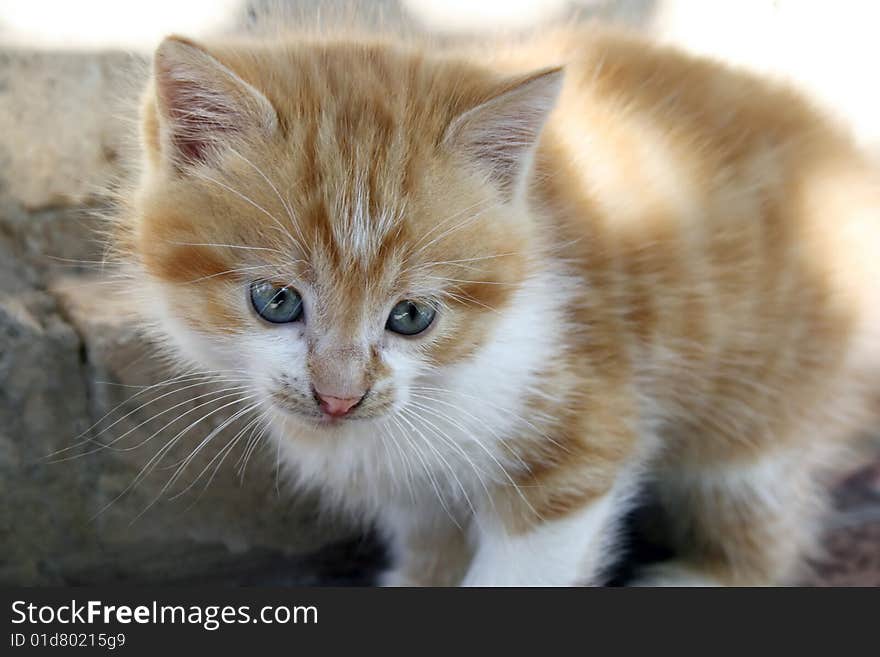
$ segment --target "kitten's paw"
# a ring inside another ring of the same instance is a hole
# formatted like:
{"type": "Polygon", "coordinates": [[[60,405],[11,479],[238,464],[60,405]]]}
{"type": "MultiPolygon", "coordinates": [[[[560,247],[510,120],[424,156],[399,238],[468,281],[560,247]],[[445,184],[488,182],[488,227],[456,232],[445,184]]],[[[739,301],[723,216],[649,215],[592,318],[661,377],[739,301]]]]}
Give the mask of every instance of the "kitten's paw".
{"type": "Polygon", "coordinates": [[[376,586],[383,587],[423,587],[431,585],[427,582],[417,580],[403,570],[399,569],[391,569],[382,573],[377,577],[376,586]]]}
{"type": "Polygon", "coordinates": [[[383,572],[378,575],[376,582],[376,586],[383,587],[405,587],[414,585],[404,573],[397,569],[392,569],[383,572]]]}
{"type": "Polygon", "coordinates": [[[629,586],[640,587],[719,587],[724,586],[722,582],[699,570],[685,563],[676,561],[667,561],[643,568],[629,586]]]}

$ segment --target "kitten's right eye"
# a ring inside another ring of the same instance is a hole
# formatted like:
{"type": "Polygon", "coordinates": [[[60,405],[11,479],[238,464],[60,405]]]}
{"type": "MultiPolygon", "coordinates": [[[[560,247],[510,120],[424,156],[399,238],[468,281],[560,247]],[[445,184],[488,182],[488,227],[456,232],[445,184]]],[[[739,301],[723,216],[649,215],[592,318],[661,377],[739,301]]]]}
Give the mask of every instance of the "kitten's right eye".
{"type": "Polygon", "coordinates": [[[296,290],[285,286],[280,287],[266,281],[256,281],[251,284],[250,289],[251,302],[256,312],[264,319],[272,323],[287,323],[297,321],[302,315],[302,298],[296,290]]]}
{"type": "Polygon", "coordinates": [[[426,304],[409,300],[403,300],[394,306],[387,320],[386,329],[405,336],[413,336],[423,332],[430,326],[437,312],[432,307],[426,304]]]}

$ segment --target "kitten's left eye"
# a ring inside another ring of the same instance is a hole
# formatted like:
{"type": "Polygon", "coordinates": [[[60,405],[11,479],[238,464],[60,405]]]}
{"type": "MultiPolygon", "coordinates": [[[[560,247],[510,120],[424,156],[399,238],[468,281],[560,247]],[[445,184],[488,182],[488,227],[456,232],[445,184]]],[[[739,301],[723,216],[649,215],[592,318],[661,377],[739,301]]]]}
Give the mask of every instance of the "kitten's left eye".
{"type": "Polygon", "coordinates": [[[302,316],[302,298],[295,290],[289,287],[280,287],[266,281],[258,281],[251,284],[250,289],[251,302],[256,312],[264,319],[273,323],[287,323],[297,321],[302,316]]]}
{"type": "Polygon", "coordinates": [[[435,309],[426,304],[408,300],[404,300],[395,305],[388,318],[386,328],[393,332],[407,336],[419,334],[428,328],[432,323],[436,313],[435,309]]]}

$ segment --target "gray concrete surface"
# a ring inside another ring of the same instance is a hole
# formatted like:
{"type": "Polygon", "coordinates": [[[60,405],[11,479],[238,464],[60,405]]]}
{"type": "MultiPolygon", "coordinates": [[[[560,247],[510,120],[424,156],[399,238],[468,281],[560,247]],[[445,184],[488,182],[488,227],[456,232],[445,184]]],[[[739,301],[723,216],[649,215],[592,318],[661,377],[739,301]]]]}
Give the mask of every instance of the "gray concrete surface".
{"type": "MultiPolygon", "coordinates": [[[[57,584],[105,581],[174,581],[204,578],[243,581],[270,570],[287,581],[314,581],[317,572],[333,581],[336,566],[309,557],[329,545],[334,555],[354,530],[331,518],[318,516],[314,497],[277,493],[272,450],[255,452],[242,481],[232,465],[240,452],[233,453],[203,493],[204,477],[189,493],[172,502],[160,501],[144,514],[174,470],[160,469],[116,501],[160,445],[163,434],[138,449],[133,449],[172,416],[190,410],[198,402],[189,402],[138,428],[150,417],[210,389],[202,386],[168,396],[133,413],[102,435],[97,433],[157,393],[136,395],[142,388],[168,377],[151,348],[108,302],[107,278],[91,263],[101,258],[97,219],[90,213],[106,202],[99,193],[117,173],[128,127],[122,116],[143,69],[140,60],[117,54],[26,53],[0,52],[0,501],[0,584],[57,584]],[[77,437],[105,440],[131,431],[115,450],[97,450],[90,442],[60,454],[69,460],[50,464],[44,457],[77,443],[77,437]],[[109,419],[90,432],[88,428],[121,403],[109,419]]],[[[192,431],[164,464],[187,454],[216,422],[192,431]]],[[[217,451],[191,466],[172,494],[186,486],[217,451]]],[[[342,559],[337,570],[351,569],[342,559]]]]}

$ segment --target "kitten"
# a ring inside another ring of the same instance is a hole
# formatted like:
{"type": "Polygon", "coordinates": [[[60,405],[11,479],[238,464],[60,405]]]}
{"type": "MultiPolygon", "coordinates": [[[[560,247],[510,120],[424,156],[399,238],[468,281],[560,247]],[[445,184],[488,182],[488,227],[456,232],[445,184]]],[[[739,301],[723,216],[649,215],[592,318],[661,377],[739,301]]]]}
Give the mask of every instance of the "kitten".
{"type": "Polygon", "coordinates": [[[769,584],[790,582],[815,539],[822,506],[819,478],[868,419],[866,398],[880,366],[880,184],[847,136],[789,89],[615,32],[588,26],[501,48],[442,48],[374,38],[233,40],[206,46],[173,36],[159,45],[142,115],[143,172],[120,220],[116,246],[130,267],[143,318],[186,363],[247,382],[254,414],[262,413],[287,467],[302,483],[321,488],[327,501],[378,524],[390,539],[395,565],[382,579],[386,584],[566,585],[599,583],[617,547],[618,524],[641,489],[664,511],[657,535],[677,556],[639,574],[641,584],[769,584]]]}

